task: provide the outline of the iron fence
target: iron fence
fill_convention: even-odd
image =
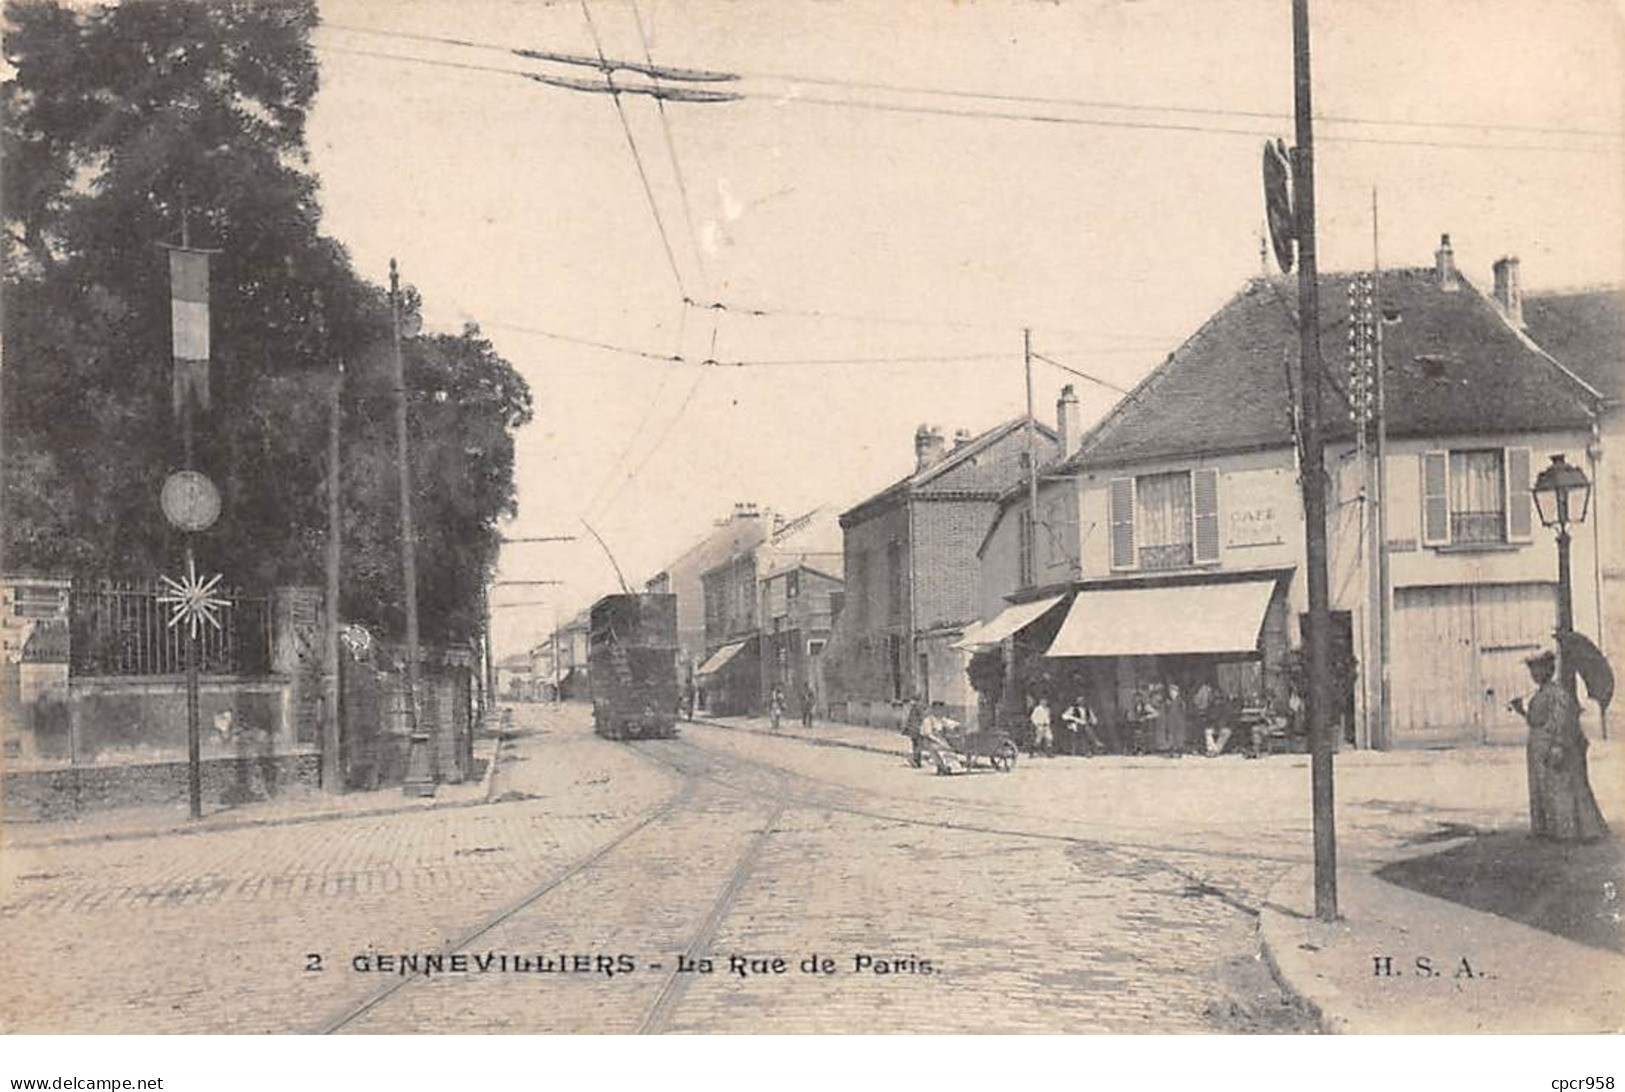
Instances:
[[[183,674],[186,669],[187,623],[169,625],[173,609],[157,600],[162,591],[153,584],[108,582],[94,587],[73,589],[70,598],[70,673],[89,676],[146,676]],[[198,632],[198,669],[203,674],[255,677],[271,674],[272,612],[270,599],[232,588],[214,593],[226,603],[218,610],[219,628],[203,623]]]

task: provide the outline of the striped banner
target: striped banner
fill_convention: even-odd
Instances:
[[[209,360],[210,356],[209,301],[209,252],[179,248],[169,248],[172,295],[172,321],[174,366],[172,391],[175,413],[181,413],[189,396],[195,396],[201,409],[209,409]]]

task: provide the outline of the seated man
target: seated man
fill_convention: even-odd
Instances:
[[[960,725],[944,714],[941,703],[933,703],[932,708],[923,718],[920,725],[920,740],[922,752],[930,754],[941,776],[954,773],[960,761],[955,748],[948,738]]]

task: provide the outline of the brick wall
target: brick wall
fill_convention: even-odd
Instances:
[[[978,618],[977,590],[978,570],[977,550],[991,523],[996,507],[993,501],[941,500],[919,497],[915,504],[916,626],[922,630],[959,623]]]

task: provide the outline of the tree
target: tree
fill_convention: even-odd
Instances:
[[[162,242],[217,249],[212,268],[212,409],[198,418],[195,462],[221,486],[222,520],[197,542],[199,563],[240,584],[319,583],[325,528],[325,438],[329,388],[338,360],[349,360],[356,393],[343,418],[347,468],[360,476],[346,488],[347,526],[356,546],[345,607],[352,617],[397,630],[400,575],[383,557],[398,541],[398,497],[371,480],[394,470],[394,438],[361,403],[389,385],[372,358],[389,343],[389,307],[384,293],[356,276],[341,245],[320,235],[316,180],[306,168],[305,121],[319,77],[308,35],[318,21],[313,0],[162,0],[81,9],[43,0],[9,0],[5,54],[14,75],[3,86],[7,269],[4,505],[7,557],[13,566],[86,578],[147,576],[172,566],[179,545],[155,504],[158,485],[183,457],[170,406],[169,288]],[[495,520],[514,510],[511,431],[529,419],[530,397],[522,379],[472,330],[411,343],[406,378],[417,435],[417,522],[426,545],[420,564],[425,639],[461,639],[474,631],[476,591],[495,560]]]

